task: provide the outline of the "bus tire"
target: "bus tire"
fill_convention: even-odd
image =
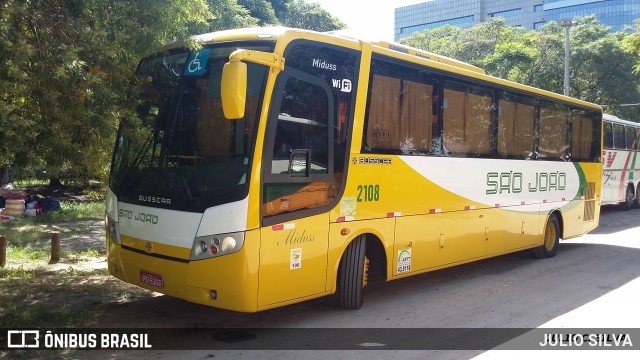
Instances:
[[[363,303],[363,293],[365,270],[365,263],[366,241],[365,236],[360,236],[348,245],[346,250],[341,259],[340,264],[338,278],[338,306],[345,309],[360,309]]]
[[[620,205],[621,210],[627,211],[631,209],[633,205],[634,201],[634,194],[635,196],[633,189],[631,185],[628,185],[626,189],[625,196],[625,200]]]
[[[636,194],[635,199],[633,203],[633,207],[637,209],[638,208],[640,208],[640,183],[639,186],[636,187]]]
[[[543,234],[544,241],[542,245],[535,248],[531,249],[530,254],[535,258],[541,259],[544,258],[550,258],[555,256],[558,250],[559,241],[560,237],[560,228],[558,220],[555,215],[550,215],[545,226],[544,235]]]

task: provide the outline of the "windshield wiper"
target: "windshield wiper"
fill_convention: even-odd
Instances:
[[[150,147],[153,134],[150,134],[142,147],[141,147],[124,177],[121,182],[125,189],[125,192],[129,192],[135,186],[132,184],[128,184],[127,181],[134,170],[138,169],[139,165],[143,160]]]

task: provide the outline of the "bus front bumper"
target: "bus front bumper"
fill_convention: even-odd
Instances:
[[[258,276],[258,246],[255,250],[249,245],[259,243],[248,240],[240,251],[228,255],[202,260],[192,261],[176,259],[169,259],[124,248],[107,235],[107,255],[108,269],[110,274],[124,281],[146,289],[196,303],[218,308],[242,312],[257,312]]]

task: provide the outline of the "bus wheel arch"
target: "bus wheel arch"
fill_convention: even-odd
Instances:
[[[349,244],[348,244],[340,259],[337,275],[336,288],[337,298],[339,307],[346,309],[359,309],[363,303],[363,289],[367,284],[369,276],[386,276],[386,256],[384,248],[379,238],[375,235],[368,233],[357,235]]]
[[[564,227],[561,213],[557,209],[548,215],[545,225],[543,235],[543,241],[542,245],[531,249],[530,252],[533,257],[538,259],[554,257],[557,253],[559,244],[559,240],[563,237],[563,231]]]

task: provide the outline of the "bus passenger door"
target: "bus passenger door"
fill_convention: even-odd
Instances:
[[[326,291],[326,284],[329,223],[328,205],[336,198],[339,184],[334,172],[334,100],[329,86],[322,79],[294,69],[287,69],[281,75],[276,86],[265,137],[262,166],[262,200],[261,213],[262,219],[258,305],[262,307],[321,294]]]
[[[261,230],[260,269],[259,278],[259,292],[258,303],[260,307],[323,293],[326,288],[326,274],[329,218],[327,214],[321,214],[264,227]]]

